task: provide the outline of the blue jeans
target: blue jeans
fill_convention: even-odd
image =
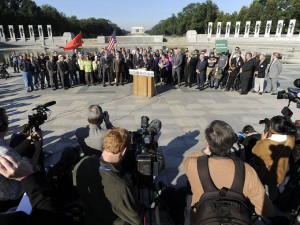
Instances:
[[[22,73],[24,85],[26,90],[30,90],[31,88],[31,91],[35,89],[34,88],[32,78],[32,74],[31,72],[27,72],[23,71]]]

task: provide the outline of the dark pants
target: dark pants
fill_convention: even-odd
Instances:
[[[84,70],[80,70],[79,73],[79,78],[80,84],[86,84],[85,77],[85,71]]]
[[[74,71],[70,71],[70,77],[72,81],[73,85],[78,84],[77,73],[75,69]]]
[[[116,83],[118,86],[119,83],[123,84],[123,73],[121,71],[117,71],[115,72],[116,74]]]
[[[206,77],[205,70],[201,70],[203,71],[199,71],[201,72],[196,74],[198,75],[196,76],[197,80],[197,86],[202,89],[204,88],[205,79]]]
[[[192,72],[187,72],[183,75],[185,75],[185,85],[192,85],[193,82],[192,82],[194,79],[194,73]]]
[[[15,72],[19,73],[19,71],[18,62],[13,62],[14,72],[17,73]]]
[[[50,84],[52,88],[54,88],[58,89],[57,73],[57,71],[52,71],[54,72],[49,72],[50,80]]]
[[[244,74],[242,73],[240,78],[241,80],[241,93],[248,93],[249,82],[251,75],[252,74]]]
[[[104,84],[108,81],[110,83],[111,83],[112,77],[111,78],[111,73],[109,72],[111,72],[109,68],[107,68],[103,67],[102,70],[103,77],[102,81],[103,79],[103,84]]]
[[[48,71],[42,70],[40,72],[41,88],[43,88],[41,89],[45,88],[45,77],[46,77],[48,84],[48,88],[50,85],[50,78],[48,73],[46,72]]]

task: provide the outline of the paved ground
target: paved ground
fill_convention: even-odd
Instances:
[[[227,122],[238,132],[247,124],[251,124],[259,131],[263,130],[263,125],[258,124],[258,120],[280,114],[282,108],[287,105],[288,100],[277,100],[275,96],[268,94],[261,95],[250,93],[246,96],[241,96],[236,92],[225,92],[207,89],[201,93],[195,87],[189,88],[182,87],[178,89],[162,86],[157,87],[158,95],[152,98],[136,97],[132,96],[132,84],[117,87],[87,86],[74,87],[66,91],[61,89],[54,91],[50,89],[28,93],[24,91],[21,76],[13,73],[14,77],[7,80],[0,79],[0,106],[7,109],[11,121],[10,134],[15,131],[23,124],[27,122],[27,116],[36,105],[56,100],[56,105],[50,107],[52,113],[47,121],[42,126],[45,136],[45,149],[49,151],[58,152],[65,146],[77,144],[74,135],[74,129],[87,125],[86,116],[86,108],[92,104],[99,104],[103,109],[108,111],[113,125],[125,128],[132,131],[140,128],[140,119],[144,114],[151,119],[160,119],[163,125],[158,140],[159,145],[166,158],[166,167],[159,178],[168,184],[179,186],[186,184],[181,164],[183,157],[204,147],[204,130],[212,120],[223,120]],[[281,90],[292,86],[294,79],[300,78],[299,73],[300,65],[284,65],[282,74],[279,81]],[[296,108],[295,103],[291,103],[291,108],[294,112],[293,119],[300,119],[300,109]],[[48,163],[53,163],[59,158],[59,154],[55,154],[52,158],[48,159]]]

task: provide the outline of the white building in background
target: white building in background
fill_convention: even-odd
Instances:
[[[131,30],[131,34],[135,35],[138,34],[144,34],[144,27],[132,27]]]

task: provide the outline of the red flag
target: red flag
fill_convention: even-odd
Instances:
[[[68,43],[66,45],[64,48],[64,51],[76,49],[80,46],[82,46],[83,41],[82,40],[82,33],[80,32],[77,36]]]

